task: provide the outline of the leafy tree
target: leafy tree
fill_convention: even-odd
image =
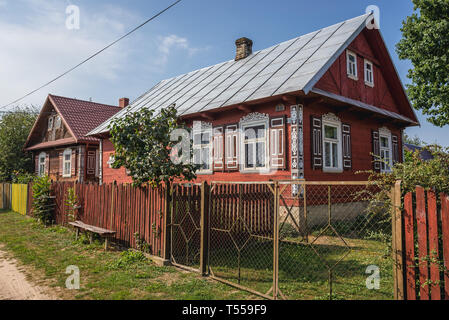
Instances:
[[[428,144],[416,135],[413,138],[409,136],[406,134],[404,134],[404,141],[405,143],[414,145],[416,146],[423,147]]]
[[[428,118],[429,122],[440,127],[449,124],[449,0],[412,0],[414,5],[415,12],[404,21],[401,29],[403,37],[397,45],[397,51],[400,59],[409,59],[413,65],[413,69],[409,70],[408,77],[412,80],[412,84],[408,85],[408,94],[415,108],[422,111]]]
[[[112,167],[117,169],[121,167],[125,167],[133,179],[133,185],[138,186],[148,183],[154,186],[158,186],[161,182],[170,183],[176,179],[180,179],[189,181],[196,178],[195,172],[199,166],[190,163],[190,155],[192,154],[191,143],[189,143],[188,149],[188,160],[180,163],[171,161],[171,157],[179,141],[171,141],[171,133],[178,129],[188,133],[188,129],[184,124],[180,123],[174,106],[169,107],[162,109],[157,114],[153,111],[143,107],[139,112],[128,113],[125,117],[115,119],[110,126],[111,141],[115,148],[114,160]],[[181,149],[179,149],[177,156],[181,157],[180,155]]]
[[[53,219],[51,204],[52,204],[51,193],[51,182],[48,176],[41,177],[36,177],[32,186],[33,196],[33,215],[41,222],[46,226],[52,223]]]
[[[11,181],[14,176],[28,172],[33,172],[33,167],[32,158],[30,153],[23,151],[24,145],[37,116],[37,111],[33,108],[20,109],[16,108],[15,110],[4,115],[0,120],[0,181]]]

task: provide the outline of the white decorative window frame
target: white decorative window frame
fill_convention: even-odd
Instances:
[[[357,56],[358,55],[353,52],[349,50],[348,49],[346,54],[347,62],[346,64],[347,68],[347,73],[348,77],[352,79],[357,81],[358,79]],[[352,74],[350,71],[353,69],[349,67],[353,66],[352,65],[352,63],[349,58],[351,56],[353,56],[355,61],[354,64],[354,70],[355,74]]]
[[[44,176],[46,169],[45,171],[47,155],[45,152],[41,152],[38,157],[38,174],[40,177]],[[43,161],[40,160],[44,159],[43,160]],[[43,168],[41,167],[42,165],[43,167]]]
[[[239,134],[238,125],[230,125],[225,128],[225,161],[227,169],[235,170],[239,168],[239,144],[240,146],[239,138]],[[234,146],[234,138],[236,142]]]
[[[213,144],[213,170],[217,170],[224,169],[224,138],[224,128],[222,127],[218,127],[213,129],[213,134],[212,138]]]
[[[323,147],[322,145],[323,151],[323,172],[334,173],[343,173],[342,152],[342,123],[340,119],[333,113],[329,113],[322,116],[322,139]],[[335,139],[330,139],[325,137],[325,125],[335,127],[337,130],[337,157],[338,167],[327,167],[325,159],[326,155],[326,150],[325,146],[326,142],[335,143]]]
[[[194,138],[196,134],[200,134],[203,135],[205,133],[209,133],[209,169],[200,169],[195,173],[202,175],[208,175],[213,174],[213,133],[212,124],[207,122],[199,121],[194,121],[193,124],[192,136],[193,144],[193,150],[198,149],[202,149],[206,146],[201,144],[200,146],[195,145],[195,143]]]
[[[275,168],[283,168],[285,164],[285,141],[284,122],[284,118],[277,118],[271,119],[270,138],[270,143],[269,148],[271,157],[279,157],[280,163],[274,164],[271,165]]]
[[[62,165],[63,175],[61,175],[65,178],[70,178],[72,175],[72,149],[68,148],[64,150],[62,157]],[[66,166],[67,162],[69,166],[69,173],[66,173]],[[69,160],[66,160],[66,155],[68,155],[70,156]]]
[[[365,59],[364,62],[364,75],[365,83],[367,86],[374,87],[374,66],[372,62],[368,60]],[[371,71],[369,71],[367,67],[369,64],[371,67]],[[368,75],[368,72],[370,72],[371,80],[370,82]]]
[[[382,162],[380,165],[380,171],[383,173],[388,173],[392,171],[393,162],[392,160],[393,156],[392,143],[392,136],[391,132],[388,128],[384,127],[380,128],[379,127],[378,133],[379,131],[379,156],[381,157],[382,152],[383,150],[387,150],[387,148],[383,147],[381,142],[382,138],[387,138],[389,146],[388,149],[390,157],[388,158],[389,168],[382,169]],[[381,158],[380,161],[384,161]]]
[[[240,121],[240,132],[241,130],[240,139],[240,173],[261,173],[268,172],[270,167],[269,164],[270,161],[269,156],[269,115],[256,112],[247,115],[243,117]],[[245,136],[245,132],[246,128],[251,127],[258,126],[263,125],[265,129],[265,162],[264,160],[265,165],[264,167],[254,168],[246,168],[246,159]]]

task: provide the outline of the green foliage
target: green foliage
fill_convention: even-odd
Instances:
[[[391,173],[378,173],[370,171],[369,181],[373,182],[379,189],[374,192],[370,192],[366,199],[370,199],[368,210],[369,214],[367,224],[373,226],[381,227],[381,230],[389,231],[391,217],[391,205],[390,197],[391,189],[397,180],[402,180],[401,189],[403,195],[414,190],[418,184],[428,190],[433,190],[437,193],[443,192],[449,195],[449,157],[448,150],[438,146],[429,146],[425,148],[430,151],[434,158],[430,160],[425,161],[421,159],[419,151],[406,153],[405,160],[403,163],[396,163],[393,167]]]
[[[35,217],[45,225],[49,225],[53,220],[51,207],[52,203],[52,199],[50,199],[51,191],[51,182],[48,176],[44,176],[42,177],[36,177],[33,184],[32,188],[33,192],[33,212]]]
[[[15,110],[1,117],[0,122],[0,181],[10,182],[17,173],[24,172],[33,172],[33,166],[31,154],[23,151],[24,146],[28,136],[37,116],[36,110],[30,108],[20,109],[16,108]]]
[[[413,69],[409,70],[408,77],[412,80],[412,84],[408,86],[408,94],[415,108],[423,111],[424,115],[429,115],[429,121],[435,125],[442,127],[443,126],[449,124],[449,0],[413,0],[415,13],[408,17],[403,23],[402,32],[403,38],[397,45],[397,51],[400,59],[409,59],[413,65]]]
[[[423,147],[428,144],[416,135],[413,138],[409,136],[406,134],[404,134],[404,143],[410,144],[421,147]]]
[[[35,175],[28,172],[24,172],[22,171],[20,172],[14,172],[13,176],[12,177],[12,181],[13,183],[22,184],[27,184],[34,181],[35,177]]]
[[[182,163],[176,164],[170,160],[170,156],[178,142],[170,141],[170,134],[177,129],[182,129],[189,130],[184,125],[179,123],[175,106],[171,106],[156,113],[151,110],[144,108],[137,112],[127,113],[125,117],[116,119],[110,124],[111,141],[114,145],[115,149],[113,168],[125,167],[129,172],[133,180],[135,186],[140,186],[146,183],[151,183],[154,187],[163,182],[169,183],[178,178],[189,181],[196,178],[195,172],[198,167],[190,163]],[[190,147],[190,155],[193,153]]]
[[[147,243],[144,238],[143,239],[137,231],[135,234],[134,232],[134,237],[136,242],[136,246],[138,250],[147,253],[151,253],[151,248],[150,244]]]
[[[121,253],[119,258],[114,261],[113,262],[108,264],[108,268],[113,270],[114,269],[127,269],[140,263],[147,261],[147,259],[145,255],[141,252],[132,250],[128,250]]]
[[[78,206],[78,198],[77,196],[74,188],[68,188],[65,203],[67,207],[67,214],[69,218],[70,221],[74,221],[78,220],[77,214]]]

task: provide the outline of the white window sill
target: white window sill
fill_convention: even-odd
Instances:
[[[355,81],[358,81],[358,77],[351,74],[347,74],[348,78],[349,78]]]
[[[212,175],[213,173],[213,171],[197,171],[196,174],[199,175]]]
[[[269,171],[269,169],[267,168],[260,168],[258,169],[244,169],[240,170],[240,173],[245,174],[252,174],[256,173],[260,174],[261,173],[265,173]]]
[[[365,80],[365,85],[373,88],[374,87],[374,83],[366,82]]]
[[[323,172],[328,173],[343,173],[343,169],[341,168],[328,168],[324,167],[323,170]]]
[[[70,178],[73,176],[69,175],[64,175],[61,177],[66,178]]]

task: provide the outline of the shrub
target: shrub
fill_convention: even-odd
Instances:
[[[390,197],[391,189],[397,180],[401,180],[401,184],[402,196],[409,192],[414,191],[417,184],[428,190],[432,190],[438,193],[443,192],[449,195],[449,159],[448,148],[444,148],[434,145],[425,147],[433,154],[433,159],[424,161],[420,157],[420,152],[406,152],[403,163],[396,163],[393,167],[391,173],[380,173],[369,171],[369,179],[373,184],[377,186],[378,190],[369,193],[368,198],[370,201],[368,209],[367,225],[385,231],[391,232],[391,201]]]
[[[141,252],[132,250],[131,249],[121,253],[119,258],[115,261],[109,264],[108,263],[108,268],[111,269],[125,269],[137,264],[143,262],[147,260],[146,256]]]
[[[78,198],[77,196],[74,188],[68,188],[65,203],[67,207],[67,214],[69,221],[74,221],[78,220],[77,210],[79,206],[78,203]]]
[[[42,177],[36,177],[33,184],[32,188],[33,192],[33,208],[34,216],[41,222],[45,225],[49,225],[53,221],[52,212],[52,199],[50,199],[51,191],[51,182],[48,176],[44,176]]]
[[[13,173],[12,180],[13,183],[22,184],[27,184],[34,181],[35,177],[35,175],[31,174],[32,173],[18,171]]]

